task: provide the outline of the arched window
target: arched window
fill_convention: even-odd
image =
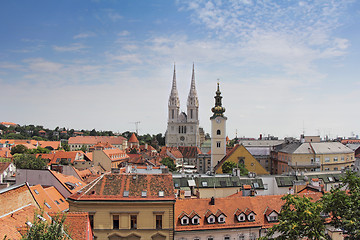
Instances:
[[[218,129],[217,131],[217,135],[221,135],[221,130]]]
[[[184,126],[184,133],[186,133],[186,126]]]
[[[181,133],[181,127],[179,125],[179,133]]]

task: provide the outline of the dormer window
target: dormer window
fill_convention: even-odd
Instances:
[[[244,213],[241,213],[240,216],[239,214],[237,218],[239,222],[244,222],[246,219],[246,217]]]
[[[199,223],[199,217],[196,216],[192,218],[192,224],[194,225],[198,225]]]
[[[221,223],[225,223],[225,217],[222,215],[218,217],[218,222]]]
[[[274,222],[278,220],[278,217],[276,216],[269,216],[269,220],[270,222]]]
[[[255,214],[254,213],[250,213],[248,216],[248,221],[255,221]]]
[[[186,216],[184,216],[181,220],[181,225],[188,225],[189,223],[189,218]]]
[[[215,216],[212,215],[207,218],[207,222],[210,224],[214,224],[215,222]]]

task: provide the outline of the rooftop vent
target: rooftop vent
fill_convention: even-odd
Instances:
[[[211,205],[215,205],[215,198],[213,197],[211,197],[209,204]]]
[[[124,191],[123,194],[124,197],[129,197],[129,191]]]
[[[142,191],[141,196],[142,197],[146,197],[147,195],[147,191]]]

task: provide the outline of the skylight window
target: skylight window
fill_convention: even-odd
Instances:
[[[147,195],[147,191],[142,191],[141,195],[142,197],[146,197]]]
[[[209,186],[208,185],[207,182],[203,181],[205,182],[202,182],[202,186],[205,187]]]
[[[164,191],[159,191],[159,197],[164,197]]]
[[[35,188],[34,192],[37,194],[39,194],[39,193]]]
[[[47,202],[43,203],[50,209],[51,209],[51,207]]]
[[[60,198],[60,201],[63,202],[64,202],[64,200]]]
[[[253,183],[254,188],[259,188],[259,184],[256,182]]]
[[[124,191],[123,194],[124,197],[129,197],[129,191]]]
[[[56,200],[55,199],[55,203],[59,205],[60,203]]]

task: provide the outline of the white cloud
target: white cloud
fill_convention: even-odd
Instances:
[[[80,50],[88,48],[88,47],[80,43],[73,43],[73,44],[66,46],[53,46],[53,48],[55,51],[62,52],[76,51],[80,51]]]
[[[73,38],[75,39],[79,39],[92,37],[96,36],[96,34],[92,32],[83,32],[85,33],[80,33],[74,36]]]
[[[36,72],[46,72],[51,73],[58,72],[62,69],[63,65],[64,64],[54,63],[56,62],[47,61],[42,58],[34,58],[32,59],[27,59],[23,61],[26,63],[27,63],[30,70]]]
[[[130,32],[125,30],[117,34],[118,36],[122,37],[130,35]]]

